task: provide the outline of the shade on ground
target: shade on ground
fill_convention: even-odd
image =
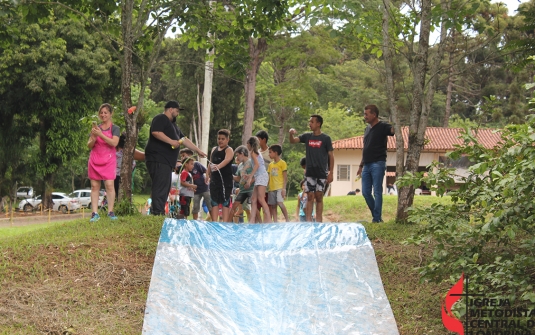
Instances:
[[[234,224],[166,219],[160,236],[146,305],[143,334],[329,334],[398,334],[396,323],[381,280],[372,246],[362,225],[355,223]]]

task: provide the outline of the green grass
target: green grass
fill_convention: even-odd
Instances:
[[[25,234],[29,232],[53,226],[56,223],[52,223],[48,224],[37,224],[25,226],[4,227],[0,228],[0,238],[13,237],[13,236]]]
[[[2,290],[0,297],[0,334],[70,334],[140,334],[144,315],[143,311],[149,285],[153,262],[162,222],[161,218],[136,216],[120,218],[117,222],[104,219],[90,225],[87,219],[44,225],[4,228],[0,229],[0,283]],[[382,279],[401,334],[448,334],[442,324],[440,314],[440,298],[448,290],[446,286],[426,282],[420,283],[418,273],[414,269],[426,258],[426,253],[414,246],[407,246],[400,243],[417,230],[418,226],[392,223],[396,208],[396,197],[386,196],[384,204],[384,218],[391,221],[381,224],[363,223],[374,247]],[[346,222],[371,221],[371,216],[361,196],[343,196],[325,198],[325,221]],[[450,201],[425,195],[415,198],[415,206],[430,206],[433,201]],[[295,213],[296,200],[286,201],[291,216]],[[143,196],[136,196],[133,201],[141,203],[145,201]],[[73,332],[67,332],[72,325]]]
[[[324,207],[324,221],[327,222],[371,222],[372,219],[371,214],[362,196],[337,196],[324,198],[326,204]],[[383,221],[389,222],[395,219],[397,207],[397,196],[383,196]],[[450,197],[445,197],[441,198],[428,196],[417,196],[414,200],[414,206],[423,207],[429,207],[433,202],[446,203],[451,202]],[[284,202],[289,212],[290,216],[295,215],[297,204],[297,199]]]
[[[135,194],[133,196],[133,202],[139,210],[139,206],[141,205],[144,206],[147,200],[150,196],[149,194],[145,195],[141,195]]]
[[[161,226],[161,218],[145,217],[138,216],[111,221],[107,219],[91,224],[86,220],[79,220],[67,223],[59,223],[12,237],[4,237],[0,246],[0,284],[2,288],[0,299],[0,334],[65,334],[65,330],[72,325],[76,334],[140,334],[144,307],[154,257]]]

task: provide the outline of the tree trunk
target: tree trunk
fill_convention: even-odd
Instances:
[[[41,205],[43,209],[52,209],[53,207],[52,196],[54,175],[53,172],[45,171],[43,175],[42,187],[41,188],[42,190]],[[40,124],[39,141],[40,155],[42,160],[48,160],[47,151],[48,140],[47,131],[50,127],[49,122],[45,119],[41,119],[39,123]],[[54,164],[50,161],[50,165]],[[16,200],[16,193],[15,198]]]
[[[192,137],[191,137],[194,141],[195,145],[199,146],[199,140],[197,130],[197,123],[195,120],[195,116],[193,115],[191,127],[190,132],[193,131]]]
[[[201,84],[197,81],[197,97],[196,101],[197,107],[197,117],[199,121],[197,124],[197,133],[202,136],[202,106],[200,100],[201,95],[200,92],[200,88]],[[200,141],[197,146],[200,147],[200,143],[201,145]]]
[[[132,60],[133,50],[133,30],[132,21],[134,0],[123,0],[122,7],[121,19],[123,43],[123,57],[121,67],[122,72],[121,83],[122,107],[122,111],[125,118],[126,132],[126,138],[123,150],[123,157],[120,175],[121,175],[121,186],[117,197],[119,201],[124,197],[131,200],[132,191],[131,187],[132,169],[133,154],[137,140],[137,136],[136,117],[142,107],[138,104],[136,113],[128,114],[127,110],[132,106],[131,89]]]
[[[385,65],[385,80],[388,104],[393,120],[396,137],[396,179],[401,177],[404,173],[404,140],[402,134],[402,128],[396,102],[393,72],[393,56],[391,42],[389,34],[390,16],[390,0],[384,0],[383,23],[382,29],[383,41],[383,58]]]
[[[123,151],[123,157],[120,175],[121,175],[121,181],[118,198],[120,200],[125,196],[131,203],[132,199],[132,182],[133,158],[138,136],[138,129],[142,126],[137,124],[138,115],[143,111],[144,101],[144,97],[150,73],[161,49],[161,45],[166,33],[173,21],[171,18],[166,25],[159,29],[158,34],[153,41],[154,43],[152,51],[148,56],[148,61],[144,62],[141,60],[140,90],[137,105],[137,109],[130,115],[127,110],[132,106],[132,101],[131,92],[133,65],[132,60],[134,43],[136,38],[143,35],[143,27],[146,21],[138,17],[135,28],[133,25],[134,0],[123,0],[122,7],[121,20],[123,43],[123,56],[121,64],[122,76],[121,89],[123,114],[125,119],[126,129],[126,136],[125,145]],[[150,14],[146,13],[147,18]]]
[[[208,59],[205,63],[205,74],[203,95],[202,114],[199,119],[200,146],[198,145],[203,153],[208,153],[209,147],[209,135],[210,129],[211,109],[211,105],[213,86],[213,70],[214,64],[213,59],[215,51],[213,47],[211,50],[207,50]],[[203,166],[207,166],[207,158],[200,158],[200,162]],[[209,5],[212,12],[217,1],[210,1]],[[212,34],[208,33],[208,38],[212,38]]]
[[[209,147],[209,134],[210,130],[211,108],[212,93],[213,79],[213,68],[214,64],[212,60],[205,61],[205,74],[203,95],[202,112],[202,119],[200,123],[201,133],[201,139],[200,148],[204,153],[208,153]],[[207,158],[201,158],[200,163],[207,167]],[[208,57],[213,57],[214,51],[213,49],[211,51],[207,50]]]
[[[431,0],[423,0],[422,5],[420,36],[418,54],[415,58],[416,60],[412,66],[415,79],[415,83],[413,91],[413,108],[411,112],[408,141],[408,150],[405,170],[414,173],[418,170],[421,151],[424,145],[426,128],[436,87],[438,83],[440,66],[443,56],[447,30],[445,25],[446,21],[447,9],[449,0],[441,0],[441,7],[443,15],[441,24],[440,41],[436,52],[431,61],[431,69],[428,68],[429,40],[431,20]],[[408,214],[407,209],[412,206],[414,198],[414,187],[403,187],[399,189],[397,216],[396,214],[397,221],[402,222],[406,221]],[[425,87],[425,79],[429,69],[431,74],[427,87]]]
[[[286,114],[285,107],[281,107],[281,115],[279,125],[278,137],[279,139],[278,144],[282,147],[283,144],[285,139],[286,133],[285,128],[286,118],[284,117]]]
[[[253,123],[254,119],[254,108],[256,88],[256,77],[259,69],[264,57],[264,53],[267,48],[267,41],[263,38],[255,39],[251,37],[249,39],[249,55],[250,59],[248,67],[246,71],[245,84],[245,102],[244,125],[242,136],[242,143],[245,144],[248,139],[252,136]]]
[[[126,127],[126,138],[123,150],[123,158],[120,172],[121,180],[118,197],[119,201],[124,198],[131,200],[132,198],[132,183],[133,161],[133,157],[136,146],[138,135],[138,130],[139,128],[136,122],[137,114],[143,107],[143,98],[141,95],[138,100],[137,109],[135,113],[129,115],[127,111],[129,107],[124,107],[128,103],[123,100],[123,109],[125,110],[124,115]],[[145,92],[145,86],[143,83],[140,92]]]
[[[46,173],[43,178],[44,182],[44,186],[45,190],[43,195],[42,198],[43,209],[53,209],[53,205],[54,205],[52,197],[53,187],[54,183],[54,179],[55,173]]]
[[[84,174],[79,175],[79,179],[81,180],[81,188],[86,188],[86,183],[89,179],[88,178],[87,172],[82,173]]]
[[[421,18],[418,49],[416,54],[411,55],[410,67],[414,77],[413,90],[412,106],[409,117],[408,151],[405,166],[405,171],[415,172],[418,168],[421,149],[423,146],[423,140],[419,141],[420,137],[418,134],[423,105],[425,82],[429,49],[429,41],[431,21],[431,0],[422,0],[421,5]],[[411,187],[399,187],[398,202],[396,218],[398,222],[406,221],[408,215],[407,210],[413,203],[414,193]]]
[[[202,115],[202,106],[200,102],[200,95],[201,97],[200,91],[200,87],[201,83],[197,82],[197,98],[196,102],[197,106],[197,117],[198,121],[196,124],[194,123],[196,134],[196,140],[195,144],[200,148],[201,147],[202,135],[202,120],[203,122]]]
[[[453,86],[454,80],[453,69],[454,47],[453,44],[449,53],[448,76],[448,82],[446,100],[445,111],[443,123],[443,128],[448,128],[449,124],[449,118],[451,115],[451,105]],[[454,36],[452,36],[452,45],[454,40]]]

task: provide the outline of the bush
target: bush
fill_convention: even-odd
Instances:
[[[423,229],[407,242],[431,247],[433,251],[429,261],[419,269],[423,279],[439,281],[449,277],[453,281],[457,281],[463,271],[470,278],[469,291],[475,293],[483,293],[490,298],[507,298],[517,306],[526,306],[535,301],[535,295],[533,287],[535,275],[535,145],[535,116],[531,116],[526,124],[507,126],[502,132],[502,146],[488,149],[477,143],[476,138],[467,130],[463,135],[464,145],[448,155],[452,159],[457,159],[465,154],[473,164],[469,169],[468,176],[459,178],[464,182],[458,190],[447,194],[452,196],[452,204],[438,204],[426,209],[411,209],[409,221],[423,224]],[[410,184],[419,185],[423,180],[441,195],[453,184],[453,170],[442,168],[435,163],[435,172],[406,176],[399,183],[405,185]]]
[[[125,197],[123,197],[120,201],[115,204],[115,206],[114,211],[116,215],[123,216],[132,216],[139,215],[141,214],[134,203],[129,199]]]

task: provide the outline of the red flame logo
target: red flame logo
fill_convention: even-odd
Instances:
[[[460,335],[464,335],[464,328],[462,322],[457,318],[453,314],[451,310],[452,306],[460,299],[463,292],[463,288],[464,272],[460,278],[458,282],[449,290],[441,306],[442,318],[443,323],[446,329],[457,333]]]

